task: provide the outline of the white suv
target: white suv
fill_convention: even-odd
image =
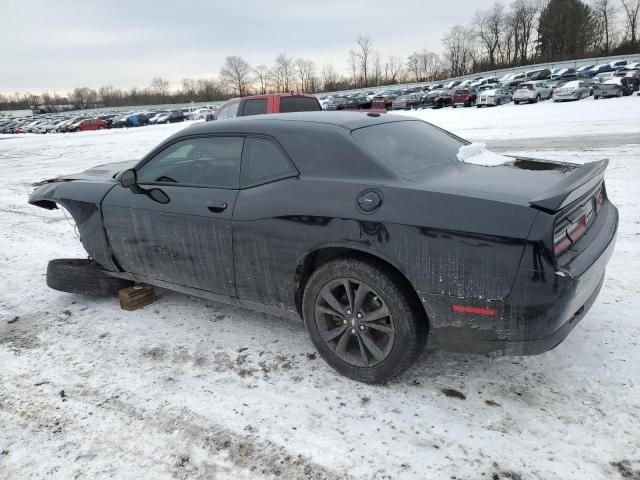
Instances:
[[[515,104],[523,103],[530,103],[551,98],[552,90],[544,81],[528,81],[519,84],[513,94],[513,100]]]

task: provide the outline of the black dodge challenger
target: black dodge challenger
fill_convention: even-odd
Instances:
[[[422,120],[374,113],[313,112],[258,116],[193,125],[170,137],[140,161],[103,165],[78,174],[40,182],[29,203],[48,209],[61,205],[73,215],[89,260],[54,260],[49,263],[47,281],[52,288],[79,293],[111,292],[133,282],[142,282],[190,294],[302,319],[316,348],[330,365],[343,374],[364,382],[385,382],[411,366],[423,349],[429,335],[442,349],[461,352],[518,355],[542,353],[559,344],[588,311],[602,287],[606,265],[614,247],[618,221],[617,210],[607,197],[603,179],[606,160],[582,165],[518,158],[493,168],[458,161],[458,150],[469,143]]]

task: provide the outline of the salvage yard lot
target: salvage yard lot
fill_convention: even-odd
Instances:
[[[43,277],[48,259],[85,255],[70,225],[59,210],[50,212],[27,205],[32,182],[82,170],[100,163],[138,158],[184,124],[61,135],[0,137],[0,269],[3,281],[0,303],[0,478],[79,478],[360,479],[619,479],[640,477],[640,320],[640,101],[637,97],[559,104],[509,105],[494,109],[450,109],[412,113],[473,141],[484,141],[505,153],[581,162],[610,157],[606,179],[609,195],[620,211],[620,230],[603,289],[594,307],[563,344],[542,356],[493,358],[443,353],[431,344],[417,365],[396,381],[383,387],[359,384],[338,375],[315,354],[302,324],[159,289],[157,302],[133,313],[120,310],[116,299],[95,299],[48,290]]]

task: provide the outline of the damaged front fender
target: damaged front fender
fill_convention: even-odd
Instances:
[[[89,182],[80,180],[74,181],[66,180],[43,184],[36,188],[29,198],[29,203],[36,206],[50,210],[55,209],[60,205],[70,213],[76,222],[81,242],[88,254],[92,258],[105,269],[113,271],[118,270],[112,258],[110,249],[102,223],[101,202],[104,197],[117,183],[109,183]]]

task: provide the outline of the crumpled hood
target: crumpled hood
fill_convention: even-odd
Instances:
[[[131,160],[119,162],[104,164],[99,165],[78,173],[69,175],[62,176],[51,179],[41,181],[33,184],[35,187],[49,183],[71,181],[78,180],[108,182],[110,181],[115,182],[115,175],[118,173],[135,166],[140,161],[137,159],[135,160]]]

